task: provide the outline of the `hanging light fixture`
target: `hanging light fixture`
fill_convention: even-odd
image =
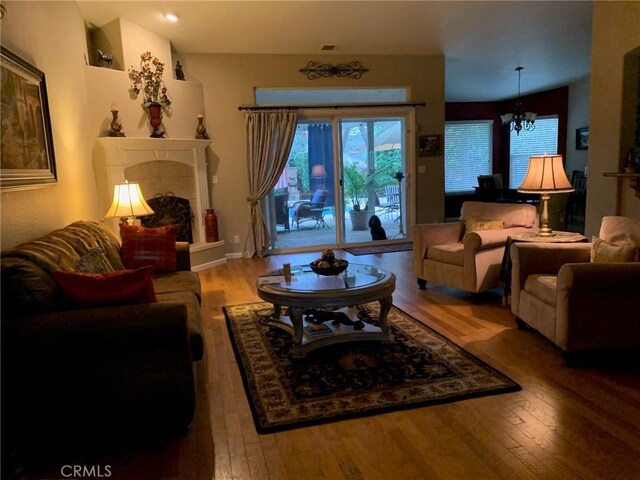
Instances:
[[[521,130],[525,130],[530,131],[535,129],[535,120],[538,114],[531,112],[525,112],[520,97],[520,78],[523,67],[518,67],[515,69],[518,73],[518,95],[516,101],[514,112],[501,115],[501,118],[503,125],[510,124],[510,129],[511,131],[515,130],[518,136]]]

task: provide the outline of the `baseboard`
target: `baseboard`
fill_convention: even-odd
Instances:
[[[219,259],[192,267],[190,271],[196,272],[224,264],[228,261],[227,260],[226,255],[225,258]]]
[[[229,253],[225,254],[226,259],[234,259],[243,258],[242,255],[244,254],[241,252],[237,252],[235,253]]]

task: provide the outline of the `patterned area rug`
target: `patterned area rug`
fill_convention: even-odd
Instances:
[[[351,342],[320,348],[309,353],[304,359],[293,359],[287,354],[291,344],[291,336],[281,329],[270,327],[267,323],[273,311],[272,304],[263,302],[223,307],[229,332],[251,407],[257,431],[264,433],[390,411],[520,390],[520,386],[471,354],[394,306],[388,316],[393,341],[389,345],[378,342]],[[376,324],[378,304],[372,303],[358,307],[360,319],[367,323]]]
[[[343,248],[344,251],[357,256],[362,255],[375,254],[397,252],[405,251],[409,251],[413,249],[413,242],[403,242],[403,243],[380,245],[363,246],[359,247],[353,247]]]

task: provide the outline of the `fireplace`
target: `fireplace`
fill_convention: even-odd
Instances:
[[[138,181],[146,199],[153,199],[155,195],[170,192],[177,197],[187,200],[193,213],[192,240],[195,248],[203,248],[201,244],[205,244],[204,221],[204,212],[210,207],[209,188],[207,179],[206,148],[212,141],[209,140],[132,138],[101,137],[97,139],[94,151],[95,170],[99,197],[106,212],[111,202],[114,186],[127,180]],[[117,220],[113,220],[113,228],[117,232]]]

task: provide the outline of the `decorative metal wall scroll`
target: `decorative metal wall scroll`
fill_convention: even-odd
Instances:
[[[307,65],[299,70],[302,73],[306,74],[307,78],[310,80],[335,76],[342,78],[360,79],[363,74],[370,70],[364,67],[359,61],[343,64],[326,64],[310,61]]]

